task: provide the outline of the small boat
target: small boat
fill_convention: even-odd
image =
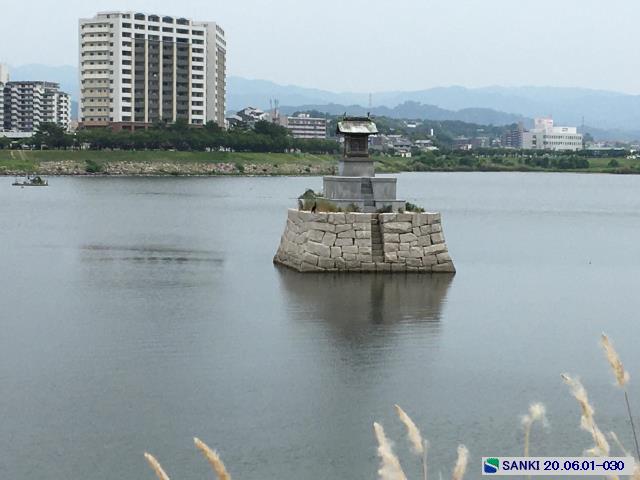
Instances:
[[[48,186],[48,180],[43,179],[39,176],[35,176],[33,177],[27,176],[25,180],[21,181],[16,180],[11,184],[14,186],[18,186],[22,187],[29,186]]]

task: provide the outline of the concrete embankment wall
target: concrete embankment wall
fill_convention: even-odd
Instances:
[[[454,273],[455,269],[446,245],[439,213],[315,213],[290,209],[285,228],[274,262],[302,272],[406,272],[429,273]]]

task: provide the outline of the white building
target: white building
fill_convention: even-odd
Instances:
[[[324,118],[315,118],[310,116],[309,114],[302,113],[295,116],[286,117],[282,123],[282,125],[288,129],[294,138],[307,139],[327,139],[327,120]]]
[[[68,94],[60,91],[58,83],[39,81],[10,81],[3,86],[3,127],[6,132],[26,132],[31,133],[37,130],[38,126],[43,123],[54,123],[68,130],[70,121],[70,98]]]
[[[4,132],[4,84],[0,82],[0,132]]]
[[[577,151],[583,149],[583,138],[581,134],[577,133],[577,127],[562,127],[554,126],[552,118],[537,118],[535,121],[535,127],[531,130],[526,130],[522,132],[522,148],[526,149],[541,150],[568,150]]]
[[[0,84],[4,84],[8,83],[9,79],[9,70],[7,65],[5,64],[0,63]]]
[[[141,127],[160,121],[173,122],[180,120],[196,125],[214,121],[223,128],[226,105],[226,44],[224,30],[214,22],[198,22],[183,18],[131,12],[103,12],[92,18],[79,20],[80,68],[80,81],[81,89],[79,119],[83,126],[108,126],[130,129]]]
[[[4,86],[9,80],[9,72],[8,67],[4,64],[0,63],[0,132],[4,131]]]

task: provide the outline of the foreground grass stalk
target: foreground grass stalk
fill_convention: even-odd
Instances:
[[[637,458],[640,459],[640,448],[637,436],[634,422],[630,406],[628,395],[626,388],[625,387],[624,393],[625,401],[629,418],[635,445]]]
[[[401,407],[396,404],[395,407],[397,415],[406,428],[408,437],[411,443],[413,453],[421,456],[423,475],[423,480],[427,480],[427,443],[423,439],[420,431],[413,421],[409,416]]]
[[[231,477],[217,452],[208,447],[204,442],[197,438],[194,438],[194,443],[196,447],[200,450],[212,467],[217,476],[219,480],[231,480]]]
[[[156,475],[159,480],[170,480],[169,477],[163,469],[160,464],[154,456],[145,451],[144,456],[150,466],[154,471]]]
[[[607,335],[604,332],[601,337],[601,344],[604,350],[607,360],[610,365],[615,376],[617,385],[622,389],[623,389],[626,407],[629,418],[635,445],[637,458],[640,460],[640,449],[634,422],[630,406],[626,384],[629,382],[630,377],[628,373],[625,369],[621,359]]]
[[[469,453],[467,448],[463,445],[458,446],[458,455],[452,476],[452,480],[462,480],[466,471],[468,463],[468,457]]]
[[[428,445],[426,441],[424,442],[422,459],[423,475],[423,480],[427,480],[427,453]]]
[[[619,439],[615,432],[612,431],[608,433],[610,437],[622,452],[624,456],[628,456],[627,457],[631,456],[627,449],[624,446]]]
[[[589,402],[586,390],[579,380],[573,378],[565,374],[561,376],[566,384],[570,386],[572,394],[578,402],[581,408],[581,428],[591,434],[594,442],[595,446],[588,450],[587,453],[593,456],[608,456],[610,451],[610,447],[604,435],[600,430],[597,425],[594,418],[594,410]]]
[[[390,442],[386,436],[383,427],[379,424],[374,422],[374,431],[378,444],[378,455],[380,458],[381,463],[378,472],[379,478],[382,480],[407,480],[406,476],[402,468],[398,458],[393,451]]]
[[[524,456],[528,458],[529,454],[530,438],[531,428],[534,422],[539,421],[544,424],[546,420],[545,416],[546,412],[545,406],[541,403],[533,403],[529,408],[529,412],[522,417],[522,424],[524,428]]]

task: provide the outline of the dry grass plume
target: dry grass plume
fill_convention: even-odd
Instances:
[[[579,380],[563,374],[561,379],[571,388],[571,392],[578,402],[581,408],[582,413],[581,418],[581,428],[591,434],[595,445],[590,449],[585,452],[593,456],[609,456],[610,448],[605,436],[598,427],[594,419],[594,410],[589,402],[586,390]]]
[[[468,464],[468,460],[469,454],[468,449],[463,445],[458,446],[458,454],[455,466],[453,472],[452,476],[452,480],[462,480],[464,476]]]
[[[427,480],[427,442],[423,439],[420,431],[413,421],[408,415],[397,403],[395,406],[396,412],[401,422],[405,425],[408,437],[412,446],[412,451],[417,455],[421,456],[421,460],[423,472],[423,480]]]
[[[203,442],[199,438],[194,438],[194,443],[196,448],[200,450],[212,467],[216,474],[219,480],[231,480],[231,477],[217,452],[209,447]]]
[[[601,337],[601,343],[605,353],[606,358],[612,369],[618,386],[623,389],[625,402],[635,445],[637,458],[640,459],[640,447],[632,414],[626,385],[630,378],[629,373],[625,370],[621,360],[617,352],[613,346],[607,335],[603,333]]]
[[[144,456],[150,466],[154,471],[156,475],[159,480],[170,480],[168,476],[158,461],[154,456],[145,451]]]
[[[606,358],[610,365],[615,376],[617,384],[623,389],[630,378],[629,374],[625,369],[619,356],[612,344],[607,335],[603,333],[601,337],[601,344],[605,352]]]
[[[378,444],[378,455],[380,458],[380,467],[378,471],[379,478],[382,480],[407,480],[398,458],[394,453],[392,449],[391,444],[385,434],[383,427],[379,423],[374,423],[374,431]]]
[[[408,437],[411,443],[413,452],[418,455],[422,455],[424,452],[424,443],[419,429],[405,411],[401,407],[396,404],[395,406],[396,412],[401,422],[405,425],[407,432]]]
[[[540,421],[544,424],[546,421],[546,411],[545,406],[541,403],[535,403],[530,405],[528,413],[523,416],[521,420],[525,432],[524,443],[524,456],[527,457],[529,456],[529,451],[531,427],[536,421]]]

